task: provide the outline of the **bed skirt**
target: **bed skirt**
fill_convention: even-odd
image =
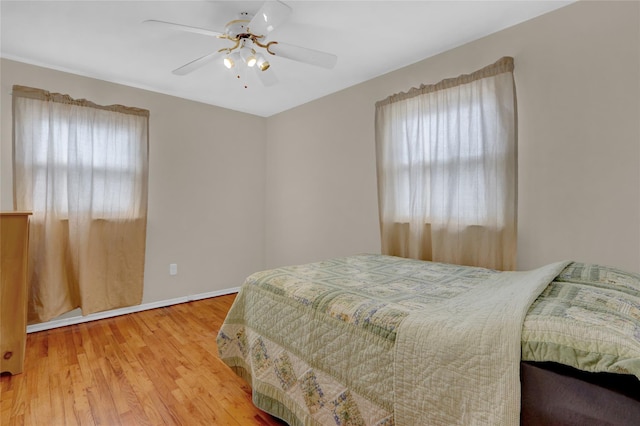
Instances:
[[[522,399],[521,422],[522,426],[544,426],[555,425],[574,426],[603,425],[630,426],[640,424],[640,394],[638,390],[638,380],[635,376],[607,373],[590,373],[553,363],[539,363],[521,362]]]

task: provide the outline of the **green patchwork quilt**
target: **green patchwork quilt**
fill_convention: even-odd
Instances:
[[[448,387],[436,381],[441,371],[448,371],[446,384],[459,375],[461,383],[478,377],[483,380],[490,370],[512,372],[518,368],[521,347],[523,360],[559,362],[589,371],[604,371],[640,375],[640,276],[598,266],[573,263],[556,264],[535,273],[503,273],[485,269],[427,262],[380,255],[361,255],[259,272],[250,276],[242,287],[217,337],[220,358],[251,384],[256,406],[292,424],[383,425],[419,423],[425,421],[424,412],[443,411],[447,416],[448,407],[424,407],[433,386]],[[514,305],[519,293],[524,295],[522,318],[513,320],[504,316],[502,307]],[[478,401],[478,405],[487,405],[501,394],[488,387]],[[515,352],[499,337],[489,336],[496,327],[497,335],[509,334],[517,338]],[[484,345],[496,347],[488,358],[477,350]],[[441,320],[445,312],[457,313],[459,320]],[[480,413],[479,418],[498,419],[495,413]],[[519,388],[514,390],[512,373],[508,390],[519,395]],[[438,342],[421,339],[423,331]],[[484,288],[489,289],[487,300],[479,296]],[[424,375],[428,369],[435,369],[436,377]],[[449,368],[458,362],[466,367]],[[518,358],[515,366],[510,353]],[[493,323],[492,315],[502,321]],[[454,400],[450,404],[460,411]]]
[[[613,268],[574,262],[565,268],[562,272],[542,293],[530,308],[524,322],[522,337],[522,359],[526,361],[552,361],[571,366],[585,371],[630,374],[640,378],[640,275]]]

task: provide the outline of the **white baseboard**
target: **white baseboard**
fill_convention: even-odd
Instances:
[[[47,322],[30,325],[27,326],[27,333],[31,333],[41,331],[82,323],[138,312],[153,309],[219,296],[236,293],[239,291],[239,287],[232,288],[171,299],[161,301],[146,303],[139,305],[123,308],[96,313],[84,316],[81,315],[62,319],[55,319]]]

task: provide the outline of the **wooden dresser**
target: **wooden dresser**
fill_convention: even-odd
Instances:
[[[27,296],[28,292],[27,283],[28,231],[29,212],[0,212],[0,373],[8,372],[12,374],[17,374],[23,372],[25,346],[26,342]]]

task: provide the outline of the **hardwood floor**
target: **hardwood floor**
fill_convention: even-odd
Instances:
[[[251,402],[251,391],[248,385],[218,359],[215,338],[235,295],[228,295],[35,333],[28,334],[24,373],[0,378],[0,425],[16,425],[52,426],[65,425],[280,425],[284,423],[255,408]]]

